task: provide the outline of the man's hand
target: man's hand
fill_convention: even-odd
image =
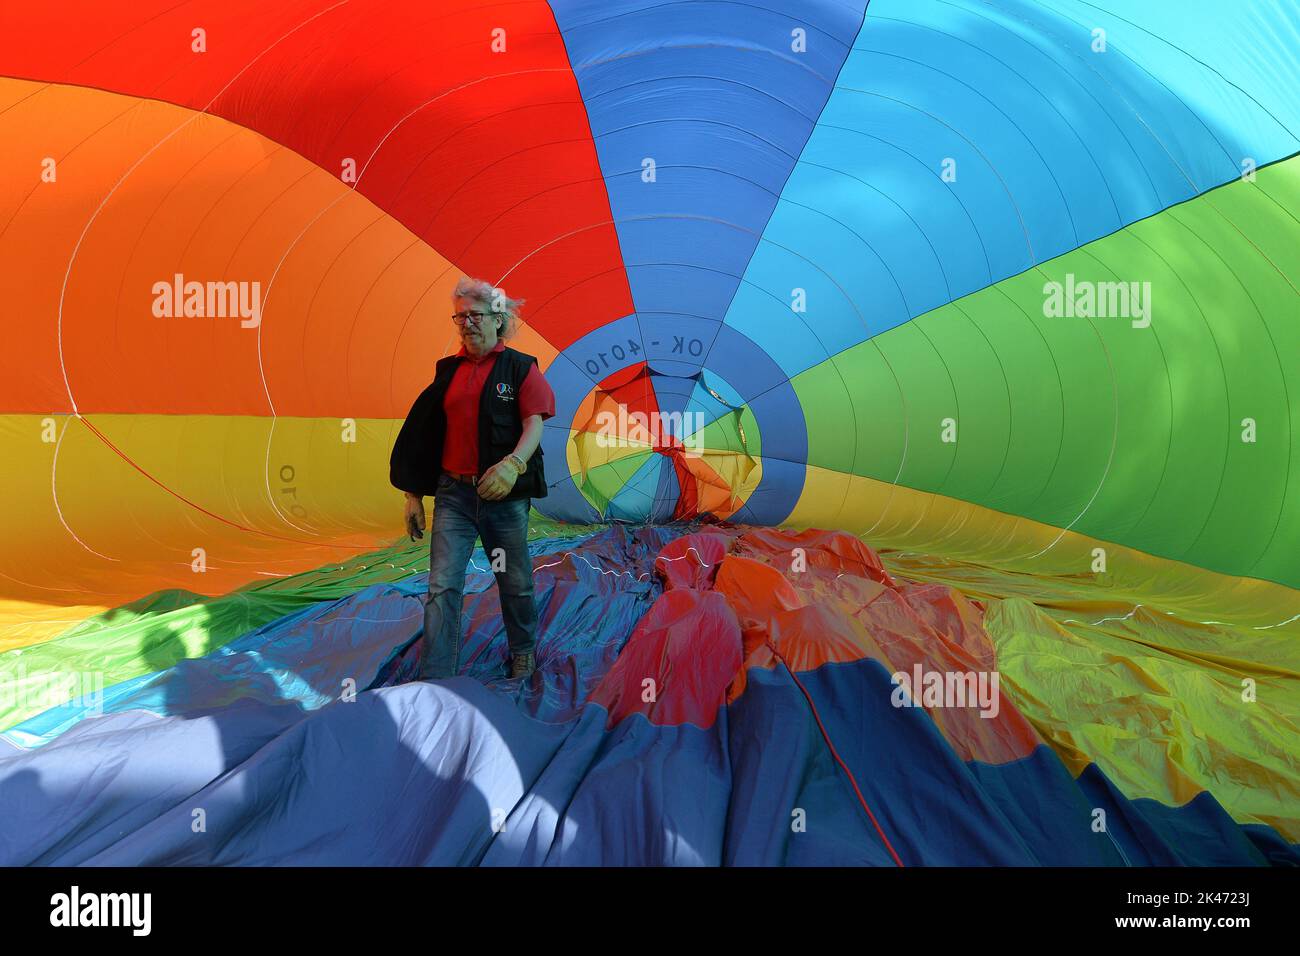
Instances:
[[[495,501],[500,500],[510,493],[519,477],[520,473],[516,466],[507,457],[491,467],[479,480],[477,488],[479,494],[484,500]]]
[[[422,540],[425,527],[425,513],[423,503],[423,498],[406,492],[405,507],[405,522],[407,533],[412,541]]]

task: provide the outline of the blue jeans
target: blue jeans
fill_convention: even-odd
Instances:
[[[418,680],[431,680],[456,676],[460,667],[463,591],[467,568],[477,538],[481,536],[488,563],[495,568],[501,606],[511,654],[522,654],[534,651],[537,619],[531,559],[527,539],[530,498],[489,502],[480,497],[475,487],[443,475],[439,478],[434,501],[428,595],[424,616],[424,635],[418,664]]]

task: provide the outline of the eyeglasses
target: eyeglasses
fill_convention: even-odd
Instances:
[[[492,312],[472,311],[464,311],[453,313],[451,317],[456,326],[464,326],[471,318],[475,324],[481,325],[487,317],[496,314]]]

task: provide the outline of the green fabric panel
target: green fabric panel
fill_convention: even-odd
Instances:
[[[654,452],[648,451],[638,451],[587,469],[585,480],[580,482],[580,488],[585,498],[595,507],[604,512],[612,498],[623,488],[626,483]]]
[[[1236,182],[1170,209],[877,336],[796,377],[795,387],[806,408],[845,408],[844,415],[810,417],[810,463],[942,494],[1226,573],[1300,585],[1300,482],[1291,449],[1300,446],[1300,255],[1293,240],[1300,208],[1300,158],[1258,171],[1256,183]],[[1137,282],[1140,295],[1149,288],[1150,327],[1134,327],[1141,315],[1056,316],[1045,314],[1046,282],[1066,283],[1071,275],[1076,286]],[[939,422],[948,416],[958,419],[958,444],[941,443]],[[1242,441],[1245,417],[1256,421],[1257,441]]]
[[[750,408],[746,404],[738,412],[728,411],[704,426],[693,440],[706,452],[733,452],[737,454],[747,454],[753,458],[761,457],[762,438],[758,424]]]

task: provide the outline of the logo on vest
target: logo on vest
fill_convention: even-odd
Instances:
[[[510,384],[502,382],[496,385],[497,397],[505,401],[510,401],[514,399],[514,389]]]

